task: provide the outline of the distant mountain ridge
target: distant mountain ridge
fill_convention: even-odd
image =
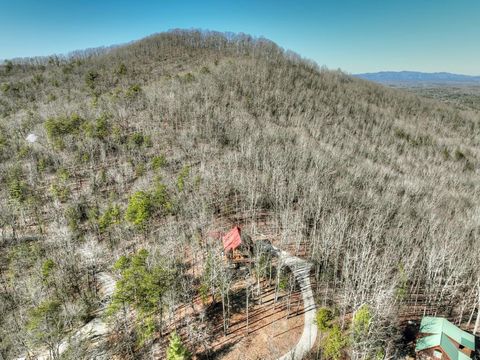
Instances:
[[[480,85],[480,76],[473,76],[443,72],[429,73],[410,71],[401,71],[397,72],[391,71],[384,71],[380,72],[372,73],[354,74],[353,76],[378,83],[387,84],[465,84]]]

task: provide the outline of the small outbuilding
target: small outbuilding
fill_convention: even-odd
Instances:
[[[417,358],[424,359],[459,360],[470,360],[472,355],[475,351],[475,339],[473,335],[467,332],[462,330],[444,318],[436,317],[424,317],[421,322],[420,329],[420,334],[417,340],[415,350],[417,354]]]

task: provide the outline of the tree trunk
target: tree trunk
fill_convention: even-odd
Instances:
[[[477,284],[477,293],[478,297],[477,312],[477,316],[473,332],[474,336],[480,329],[480,282],[478,283]]]
[[[474,335],[476,335],[480,328],[480,303],[477,310],[477,316],[473,332]]]
[[[246,295],[246,330],[247,336],[249,333],[249,285],[247,280]]]
[[[228,335],[227,334],[226,318],[225,303],[225,298],[224,291],[222,291],[222,308],[223,322],[223,326],[224,336]]]

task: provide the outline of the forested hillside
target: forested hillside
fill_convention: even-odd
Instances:
[[[442,315],[470,330],[478,323],[480,300],[480,196],[479,169],[480,113],[463,110],[318,67],[266,40],[239,35],[173,30],[123,46],[77,53],[67,56],[6,61],[0,70],[0,360],[47,350],[53,358],[166,358],[167,351],[180,351],[183,346],[199,358],[223,358],[230,349],[217,346],[234,322],[231,315],[244,312],[250,301],[260,306],[261,285],[289,297],[288,274],[272,270],[276,262],[258,250],[246,274],[259,284],[249,301],[237,302],[243,288],[222,257],[221,244],[210,235],[237,225],[256,242],[262,239],[311,261],[317,303],[331,316],[320,352],[331,358],[396,358],[408,351],[403,343],[404,323],[426,314]],[[93,319],[109,329],[103,341],[69,336]],[[115,289],[105,297],[109,283]]]

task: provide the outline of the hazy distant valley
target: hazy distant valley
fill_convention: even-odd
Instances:
[[[385,85],[402,89],[424,97],[446,102],[459,107],[480,110],[480,76],[470,76],[447,73],[426,73],[406,71],[402,72],[387,72],[356,74],[354,76]]]

